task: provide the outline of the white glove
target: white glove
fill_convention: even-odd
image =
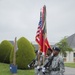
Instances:
[[[30,68],[30,65],[28,65],[28,68]]]
[[[51,56],[53,56],[53,53],[51,53]]]
[[[40,66],[37,66],[37,69],[40,69]]]
[[[42,70],[42,72],[45,72],[45,67],[43,67]]]

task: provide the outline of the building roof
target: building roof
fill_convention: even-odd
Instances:
[[[39,50],[39,48],[38,44],[33,44],[36,50]]]
[[[68,37],[67,40],[68,44],[71,48],[75,48],[75,32],[74,34]]]
[[[37,43],[33,42],[32,43],[37,51],[38,49],[39,51],[39,45]],[[52,48],[55,44],[56,43],[52,42],[50,43],[51,47]]]
[[[8,41],[13,45],[14,45],[14,41]]]

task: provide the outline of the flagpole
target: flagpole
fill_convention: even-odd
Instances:
[[[13,65],[16,66],[16,53],[17,41],[16,43],[17,37],[15,37],[14,44],[14,48],[13,59]],[[13,75],[18,75],[15,73],[13,73]]]
[[[13,64],[16,65],[16,40],[17,38],[15,36],[14,45],[14,51],[13,55],[14,53],[13,58]]]
[[[43,55],[43,64],[44,66],[45,57],[44,52]]]
[[[45,57],[45,53],[46,55],[45,51],[46,47],[45,49],[46,46],[45,45],[46,33],[47,29],[46,28],[46,6],[44,4],[43,10],[42,14],[43,13],[42,17],[43,19],[43,28],[42,26],[43,30],[43,63],[44,65]]]
[[[40,47],[39,45],[38,56],[38,66],[40,66]]]

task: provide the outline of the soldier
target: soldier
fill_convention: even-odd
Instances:
[[[36,61],[34,66],[35,66],[34,70],[35,68],[35,75],[40,75],[40,70],[41,72],[40,68],[43,62],[42,63],[43,57],[42,59],[42,54],[39,50],[37,56],[37,61]]]
[[[43,62],[42,63],[43,57],[42,59],[42,54],[39,50],[35,50],[36,57],[34,57],[36,58],[32,60],[32,62],[27,66],[30,68],[34,68],[35,74],[36,75],[40,75],[40,68]]]
[[[52,55],[52,49],[50,48],[48,48],[46,55],[45,61],[42,68],[42,75],[49,75],[50,74],[49,71],[48,65],[49,66],[47,63],[50,61],[48,61],[49,59]]]
[[[65,68],[64,67],[64,63],[62,57],[59,56],[60,49],[57,47],[53,47],[53,52],[52,53],[48,58],[48,59],[44,65],[43,64],[42,72],[45,73],[45,75],[46,75],[46,69],[48,72],[47,74],[50,75],[64,75]]]
[[[34,57],[36,58],[32,60],[30,64],[28,64],[28,68],[32,68],[38,65],[36,63],[38,59],[37,54],[38,56],[38,50],[35,50],[36,57]]]
[[[49,47],[46,54],[48,57],[51,55],[52,51],[51,47],[50,49]]]
[[[64,64],[63,60],[61,56],[59,56],[60,49],[57,47],[53,47],[53,58],[50,68],[50,75],[64,75],[65,67],[64,69]]]

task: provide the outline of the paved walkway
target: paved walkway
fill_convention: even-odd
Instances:
[[[64,75],[75,75],[75,68],[65,67],[65,71]]]

